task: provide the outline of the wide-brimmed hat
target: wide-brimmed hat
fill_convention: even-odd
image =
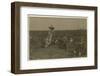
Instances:
[[[50,27],[49,25],[49,29],[53,30],[54,28],[52,24]]]

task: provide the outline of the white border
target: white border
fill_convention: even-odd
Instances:
[[[21,19],[20,22],[20,45],[21,43],[20,48],[21,46],[20,51],[20,65],[21,63],[20,68],[21,70],[30,69],[35,69],[50,68],[64,67],[68,67],[83,66],[94,65],[94,11],[82,10],[66,9],[58,9],[60,10],[53,8],[54,9],[50,8],[46,8],[34,7],[21,7],[20,12]],[[29,61],[28,56],[28,50],[29,52],[28,45],[29,45],[28,40],[28,22],[27,18],[28,20],[27,15],[29,14],[45,15],[52,15],[65,16],[69,17],[67,16],[82,17],[87,17],[87,53],[88,57],[80,58],[72,58],[56,59],[40,60],[33,60]]]

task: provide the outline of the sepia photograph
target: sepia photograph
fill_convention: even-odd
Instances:
[[[85,17],[63,16],[54,16],[50,15],[52,16],[42,15],[35,15],[29,14],[28,17],[28,24],[29,30],[28,28],[29,36],[29,60],[47,59],[52,59],[69,58],[74,58],[87,57],[87,18]]]
[[[97,7],[93,6],[70,5],[58,4],[39,3],[25,2],[15,2],[11,3],[11,72],[15,74],[35,73],[51,72],[66,71],[82,70],[91,69],[97,69],[97,53],[98,55],[97,46],[97,28],[98,30],[97,23]]]

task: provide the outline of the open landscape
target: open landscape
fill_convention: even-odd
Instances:
[[[52,44],[48,47],[45,47],[45,41],[48,34],[48,31],[29,31],[29,46],[30,44],[29,51],[29,55],[30,53],[29,58],[30,60],[45,59],[50,59],[65,58],[71,58],[82,57],[86,57],[87,55],[87,36],[86,32],[88,31],[84,30],[80,29],[81,30],[56,30],[54,31],[54,35],[52,40]]]
[[[29,14],[28,16],[29,32],[28,30],[29,34],[29,58],[30,60],[51,59],[70,58],[74,58],[87,57],[87,17],[75,16],[66,16],[50,15],[39,15]]]

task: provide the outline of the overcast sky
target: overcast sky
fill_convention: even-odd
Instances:
[[[29,30],[36,31],[41,31],[45,30],[43,31],[50,29],[48,28],[51,24],[52,25],[55,27],[55,30],[73,30],[86,29],[87,27],[87,22],[86,18],[61,18],[47,17],[28,17],[29,26]]]

